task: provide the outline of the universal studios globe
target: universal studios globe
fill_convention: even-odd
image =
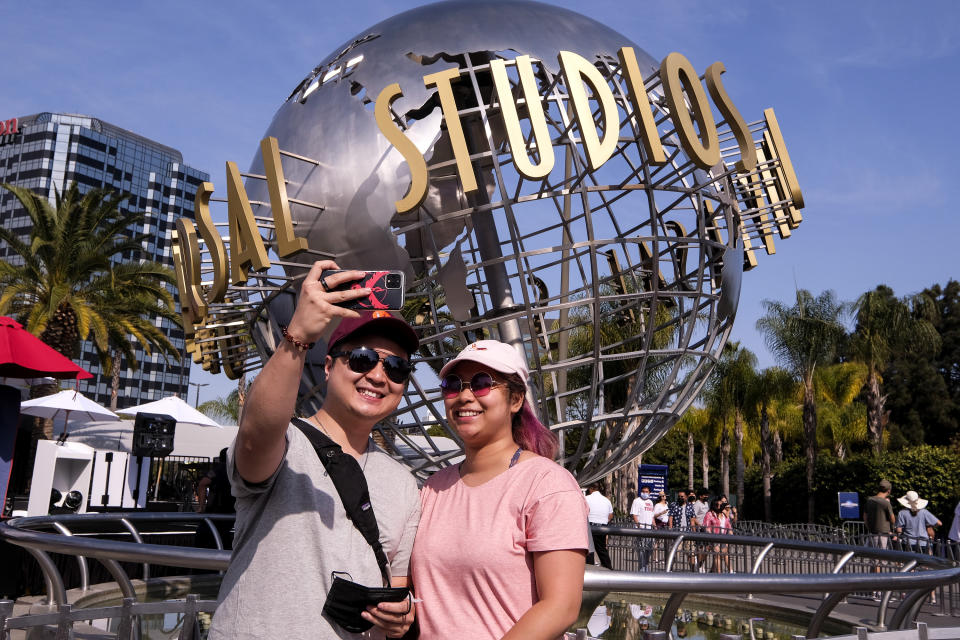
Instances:
[[[495,1],[438,3],[403,13],[374,26],[333,51],[294,88],[265,133],[277,139],[295,234],[307,239],[309,249],[251,276],[246,287],[233,287],[225,309],[240,310],[262,361],[271,355],[294,308],[297,281],[314,260],[330,256],[343,268],[404,270],[406,277],[405,315],[422,338],[416,371],[397,413],[377,427],[379,443],[421,477],[461,455],[459,440],[445,423],[436,372],[466,344],[487,336],[509,342],[522,352],[532,371],[529,398],[542,419],[560,437],[562,461],[584,484],[636,459],[674,424],[700,391],[728,336],[738,303],[745,244],[782,221],[791,208],[788,196],[763,225],[755,225],[761,204],[745,217],[744,192],[732,170],[737,154],[725,150],[723,161],[706,171],[693,163],[680,142],[658,74],[661,65],[625,37],[585,16],[542,3]],[[597,116],[594,138],[610,132],[615,146],[600,167],[591,165],[586,137],[558,58],[562,50],[579,55],[602,75],[617,117]],[[397,205],[413,189],[410,159],[389,141],[376,119],[377,96],[395,82],[398,86],[387,117],[425,159],[428,175],[424,200],[401,214]],[[666,162],[654,164],[641,140],[641,124],[618,50],[633,47]],[[301,383],[299,411],[307,415],[322,404],[324,343],[311,350]],[[260,153],[247,175],[246,190],[254,207],[265,208],[271,198]],[[450,82],[460,131],[444,111],[442,91],[424,77],[458,67]],[[533,124],[534,96],[538,96],[546,127],[538,132]],[[596,88],[585,94],[591,112],[604,113]],[[513,95],[513,137],[501,95]],[[720,141],[734,139],[729,127],[720,126]],[[469,157],[457,152],[458,138],[466,144]],[[531,179],[534,165],[550,170]],[[500,64],[500,86],[491,71]]]

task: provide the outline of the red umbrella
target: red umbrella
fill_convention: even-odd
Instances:
[[[0,317],[0,377],[23,378],[31,378],[50,377],[62,379],[81,379],[92,378],[92,375],[27,331],[18,322],[8,317]]]

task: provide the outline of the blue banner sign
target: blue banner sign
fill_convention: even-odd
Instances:
[[[661,492],[667,493],[667,483],[668,465],[644,464],[639,465],[638,482],[638,496],[641,487],[646,486],[650,487],[652,495],[657,495]]]
[[[842,520],[860,520],[859,494],[856,492],[838,492],[838,497],[839,515]]]

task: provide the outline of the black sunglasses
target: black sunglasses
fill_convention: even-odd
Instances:
[[[465,388],[469,388],[475,397],[481,397],[485,396],[495,387],[504,385],[505,383],[495,381],[489,373],[483,372],[478,372],[471,378],[469,382],[465,382],[458,376],[454,374],[449,374],[443,378],[440,384],[440,388],[444,398],[452,398],[458,395]]]
[[[348,357],[348,366],[354,372],[364,374],[369,372],[375,368],[378,362],[382,362],[384,371],[389,379],[395,383],[406,383],[414,367],[409,360],[395,355],[381,356],[376,350],[366,347],[358,347],[348,351],[336,351],[329,354],[333,359],[344,356]]]

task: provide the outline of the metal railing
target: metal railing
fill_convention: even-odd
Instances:
[[[619,526],[592,529],[606,534],[617,572],[586,567],[584,591],[670,593],[660,620],[660,630],[669,632],[674,616],[689,594],[825,593],[825,598],[809,622],[806,637],[816,637],[833,609],[849,594],[885,592],[878,603],[877,628],[902,628],[915,619],[922,603],[936,589],[945,612],[958,613],[960,565],[946,557],[828,542],[743,535],[721,535],[688,531],[653,530]],[[180,638],[194,638],[196,613],[214,611],[216,601],[192,599],[139,603],[133,582],[119,563],[142,563],[144,576],[150,575],[150,565],[223,571],[229,563],[230,552],[222,550],[216,524],[233,516],[205,514],[132,512],[18,518],[0,524],[0,537],[27,550],[37,561],[45,577],[47,599],[52,611],[32,616],[12,616],[12,603],[0,601],[1,631],[50,624],[67,634],[76,621],[107,618],[118,624],[117,637],[136,637],[137,617],[157,613],[182,615]],[[67,587],[50,554],[74,555],[80,571],[78,587],[81,594],[89,588],[89,558],[104,565],[117,584],[123,599],[121,606],[75,609],[68,601]],[[142,542],[144,529],[171,529],[185,524],[209,527],[218,549],[203,549]],[[737,579],[718,573],[689,573],[698,564],[725,556]],[[898,597],[896,608],[887,615],[894,592]],[[124,635],[128,623],[134,636]],[[645,572],[633,571],[643,563]]]

